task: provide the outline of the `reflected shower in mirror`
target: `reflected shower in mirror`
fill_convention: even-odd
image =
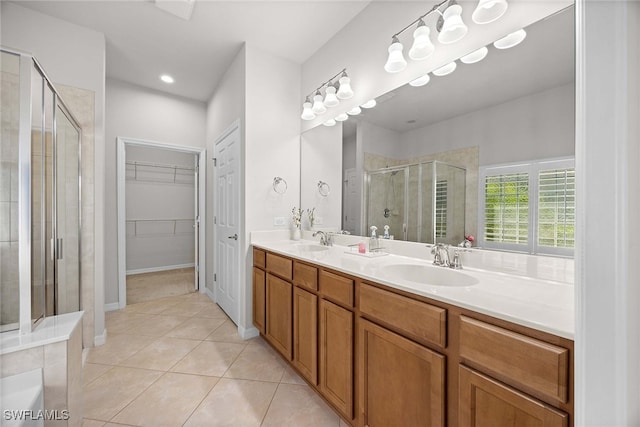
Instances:
[[[489,44],[486,57],[478,63],[459,63],[454,73],[442,77],[432,76],[427,84],[417,87],[407,84],[376,98],[377,106],[333,127],[319,126],[301,134],[301,202],[304,207],[318,207],[316,184],[321,178],[331,183],[332,192],[320,209],[326,221],[317,228],[346,230],[358,235],[368,235],[368,226],[376,225],[381,234],[387,220],[394,238],[431,243],[440,240],[436,218],[445,201],[437,202],[439,174],[429,184],[423,180],[432,175],[427,166],[445,164],[465,172],[455,182],[465,191],[447,191],[447,224],[456,221],[464,224],[447,243],[459,243],[468,234],[479,235],[479,169],[489,166],[524,163],[546,159],[573,157],[575,152],[574,51],[574,10],[572,6],[526,27],[526,40],[511,49],[498,49]],[[419,183],[430,190],[429,194],[410,191]]]

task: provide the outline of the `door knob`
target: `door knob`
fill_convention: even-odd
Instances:
[[[237,233],[232,236],[228,236],[228,239],[238,240],[238,236]]]

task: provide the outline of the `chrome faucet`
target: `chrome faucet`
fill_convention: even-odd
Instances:
[[[448,245],[441,243],[437,243],[432,246],[431,253],[434,257],[433,264],[438,266],[451,267],[448,249]]]
[[[320,245],[325,246],[333,246],[333,235],[330,233],[326,233],[322,231],[315,231],[312,236],[315,237],[320,234]]]

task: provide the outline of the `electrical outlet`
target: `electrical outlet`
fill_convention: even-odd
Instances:
[[[286,225],[285,217],[274,217],[274,223],[273,221],[274,226],[282,226]]]

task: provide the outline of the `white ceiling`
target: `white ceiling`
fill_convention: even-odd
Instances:
[[[244,42],[300,64],[311,56],[370,2],[362,0],[340,1],[238,1],[196,0],[190,21],[186,21],[157,8],[152,0],[102,1],[30,1],[20,0],[15,3],[51,16],[104,33],[106,40],[106,71],[107,77],[201,101],[208,101],[218,83]],[[163,72],[173,76],[177,82],[169,86],[159,81],[159,77]]]
[[[502,103],[527,95],[539,92],[574,81],[574,11],[572,7],[526,27],[527,37],[520,45],[506,50],[499,50],[490,45],[487,57],[479,63],[466,65],[459,62],[456,71],[445,77],[431,76],[431,80],[427,85],[417,88],[406,85],[378,98],[379,103],[374,109],[364,110],[357,120],[365,120],[387,128],[402,132],[423,127],[437,122]],[[356,119],[344,122],[344,134],[349,135],[355,132]]]

